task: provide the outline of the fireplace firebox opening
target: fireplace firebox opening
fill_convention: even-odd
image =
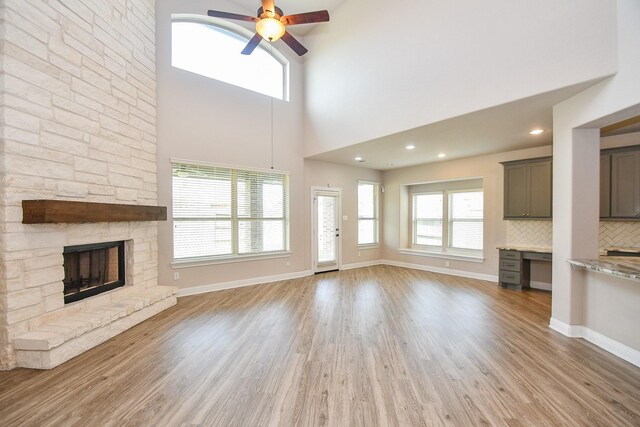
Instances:
[[[65,247],[63,252],[65,276],[64,281],[64,300],[65,304],[73,302],[111,290],[125,285],[125,241],[99,243]]]

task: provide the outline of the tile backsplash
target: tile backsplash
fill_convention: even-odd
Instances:
[[[516,245],[546,247],[552,246],[552,221],[507,221],[507,243]],[[601,249],[611,247],[640,247],[640,222],[636,221],[600,221],[599,240],[599,246]]]
[[[640,247],[640,222],[636,221],[600,221],[600,230],[599,241],[600,248],[615,247]]]
[[[552,247],[552,221],[534,221],[524,220],[522,221],[507,221],[507,243],[516,245],[542,247]]]

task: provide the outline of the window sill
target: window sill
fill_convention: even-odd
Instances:
[[[172,269],[177,269],[220,264],[246,262],[251,261],[291,257],[291,251],[281,251],[279,252],[271,252],[262,254],[242,255],[234,256],[193,258],[182,260],[175,260],[171,263]]]
[[[485,259],[481,252],[477,255],[467,253],[457,252],[459,253],[454,252],[432,251],[412,249],[399,249],[397,253],[409,255],[438,258],[465,261],[479,263],[483,263]]]
[[[375,243],[377,244],[366,244],[358,245],[358,249],[361,250],[375,249],[379,248],[379,244]]]

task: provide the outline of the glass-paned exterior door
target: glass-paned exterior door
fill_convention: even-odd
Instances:
[[[314,190],[313,196],[314,200],[314,272],[321,272],[339,269],[340,259],[340,194],[338,191],[322,190]]]

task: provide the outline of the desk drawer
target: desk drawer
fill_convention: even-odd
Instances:
[[[504,283],[519,284],[521,283],[520,277],[521,277],[519,272],[500,271],[499,274],[499,281]]]
[[[505,259],[521,260],[522,254],[520,251],[503,250],[500,250],[500,258]]]
[[[521,260],[501,259],[500,262],[499,269],[502,270],[506,270],[515,272],[519,272],[521,269]]]
[[[550,253],[527,252],[526,252],[524,255],[525,260],[526,259],[535,260],[548,261],[552,261],[552,254]]]

